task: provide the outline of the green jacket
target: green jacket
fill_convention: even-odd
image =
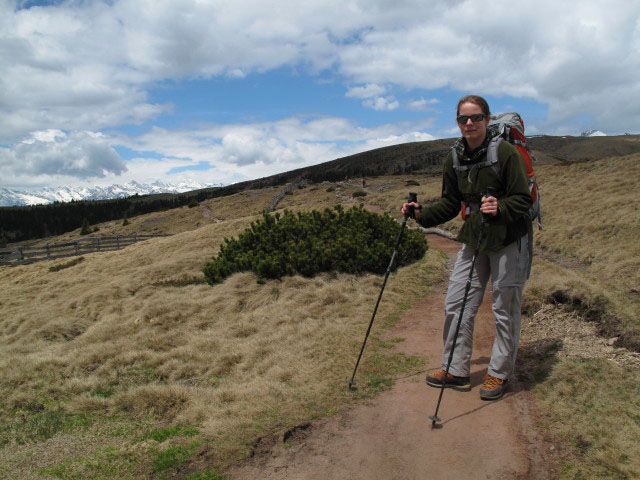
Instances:
[[[444,163],[442,195],[439,201],[422,210],[422,217],[418,222],[425,227],[432,227],[451,220],[460,213],[463,199],[477,198],[478,203],[482,193],[486,192],[488,187],[494,187],[497,191],[499,213],[495,216],[489,216],[480,248],[481,253],[498,251],[527,233],[532,224],[527,213],[533,201],[528,188],[528,181],[524,163],[516,148],[507,141],[503,141],[498,148],[498,175],[491,166],[480,168],[473,168],[467,171],[456,171],[453,166],[452,155],[450,151]],[[482,146],[472,152],[467,152],[465,139],[460,138],[455,145],[461,165],[478,164],[486,159],[486,148],[492,134],[489,130],[487,136]],[[476,247],[482,213],[478,212],[468,217],[460,231],[457,239],[470,246]]]

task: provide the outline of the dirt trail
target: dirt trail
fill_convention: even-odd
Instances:
[[[478,393],[488,362],[495,331],[488,290],[476,320],[471,378],[472,392],[445,390],[439,414],[443,427],[432,431],[429,416],[434,413],[439,391],[426,385],[423,372],[406,378],[396,379],[395,387],[366,404],[356,406],[293,433],[292,438],[258,453],[246,464],[229,472],[233,480],[254,479],[321,480],[329,479],[406,480],[445,479],[537,479],[548,478],[542,457],[543,443],[532,428],[535,420],[530,412],[528,394],[515,381],[500,402],[481,401]],[[437,292],[414,304],[390,335],[406,338],[397,348],[409,354],[425,355],[429,369],[440,369],[444,296],[446,287],[444,283]],[[430,234],[429,247],[444,251],[453,259],[459,247],[459,243]]]

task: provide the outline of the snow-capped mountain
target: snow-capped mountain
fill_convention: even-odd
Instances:
[[[148,184],[143,184],[133,181],[124,185],[116,184],[104,187],[97,186],[91,187],[73,187],[65,186],[57,188],[46,187],[35,191],[21,191],[4,188],[0,188],[0,206],[20,206],[42,204],[47,204],[55,202],[68,202],[74,200],[102,200],[128,197],[137,194],[180,193],[205,188],[221,186],[222,184],[209,184],[203,185],[193,181],[183,181],[177,184],[171,184],[158,181]]]
[[[605,133],[599,130],[591,130],[581,133],[581,136],[586,137],[603,136],[607,136]]]

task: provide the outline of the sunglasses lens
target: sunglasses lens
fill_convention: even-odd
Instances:
[[[472,115],[458,115],[457,118],[458,123],[462,124],[466,124],[470,118],[474,123],[476,123],[481,121],[485,118],[485,114],[474,114]]]

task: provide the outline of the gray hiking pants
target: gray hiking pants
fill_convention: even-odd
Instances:
[[[521,324],[521,301],[524,284],[527,278],[530,265],[529,235],[525,235],[498,252],[478,255],[449,373],[458,376],[469,376],[473,341],[474,318],[482,301],[489,276],[492,280],[493,294],[492,308],[496,321],[496,332],[488,372],[491,375],[505,380],[513,373],[519,341]],[[472,261],[474,248],[464,244],[458,254],[450,280],[445,302],[444,349],[442,360],[443,368],[446,368],[461,307]]]

